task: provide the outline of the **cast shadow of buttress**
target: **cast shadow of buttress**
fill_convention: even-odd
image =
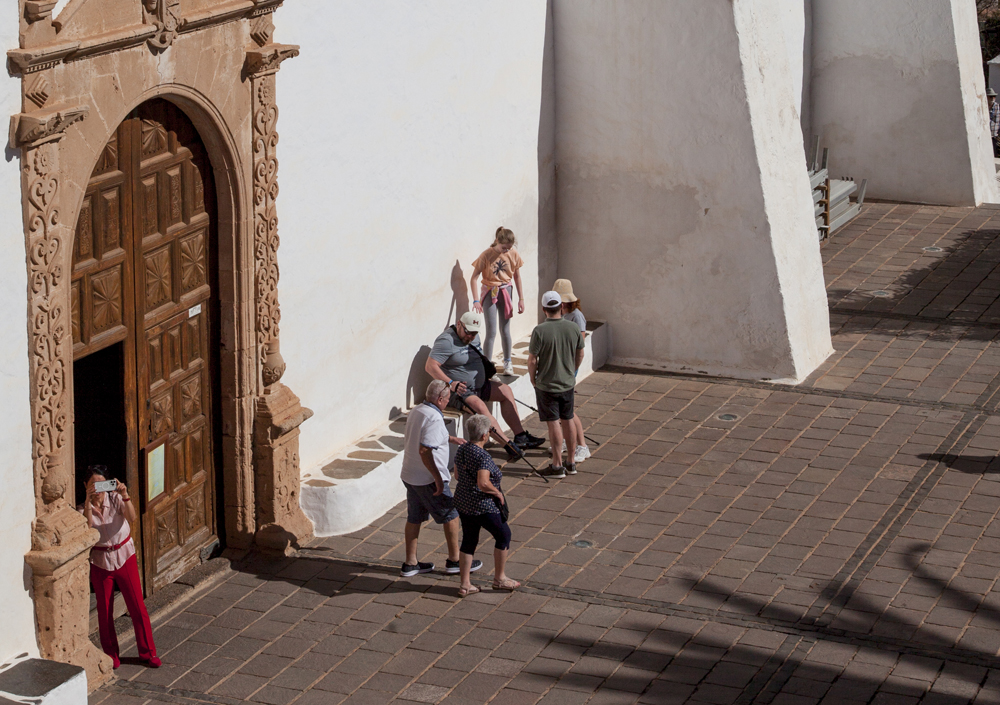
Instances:
[[[411,363],[406,385],[406,404],[408,409],[423,401],[426,388],[432,378],[425,372],[425,367],[431,348],[425,343],[419,349]],[[464,273],[459,260],[456,260],[450,274],[450,284],[453,294],[445,324],[442,330],[459,318],[470,309],[469,293]]]

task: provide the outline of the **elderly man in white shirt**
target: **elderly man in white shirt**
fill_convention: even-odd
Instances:
[[[400,572],[401,576],[406,577],[434,570],[435,564],[417,561],[417,542],[422,524],[431,517],[443,527],[448,549],[445,573],[456,574],[460,573],[459,556],[459,540],[460,524],[449,483],[451,478],[448,468],[449,454],[448,443],[463,445],[464,439],[450,436],[444,421],[443,411],[450,401],[451,393],[446,382],[434,379],[427,387],[425,401],[410,411],[406,423],[401,478],[407,490],[407,520],[404,531],[406,556]],[[478,559],[473,565],[473,572],[483,565]]]

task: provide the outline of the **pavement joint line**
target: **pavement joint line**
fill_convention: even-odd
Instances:
[[[708,375],[704,375],[608,364],[601,368],[600,372],[640,375],[654,377],[676,378],[681,380],[733,386],[744,388],[805,395],[885,404],[939,411],[957,411],[962,412],[973,411],[992,416],[997,415],[997,410],[973,404],[962,404],[951,402],[931,402],[905,398],[900,398],[845,391],[831,390],[773,382],[746,380]]]
[[[746,687],[733,705],[750,705],[758,702],[764,705],[771,702],[791,677],[795,670],[809,652],[815,642],[800,637],[788,636],[777,651],[773,653],[764,666]],[[802,649],[802,643],[808,643],[808,648]],[[799,658],[794,657],[801,651]]]
[[[846,316],[897,320],[924,323],[929,323],[954,327],[969,327],[1000,331],[1000,322],[994,323],[983,321],[972,321],[933,317],[916,314],[906,314],[887,311],[875,311],[860,309],[834,307],[829,309],[831,315],[842,315]]]
[[[240,705],[245,702],[244,700],[205,693],[197,693],[190,691],[134,681],[118,680],[109,687],[123,694],[127,694],[137,691],[150,695],[168,696],[172,698],[178,698],[182,702],[209,703],[215,703],[219,705]]]
[[[748,629],[757,629],[776,632],[803,639],[833,641],[839,643],[935,659],[956,661],[971,665],[996,669],[996,657],[956,647],[922,645],[910,640],[850,631],[802,621],[795,622],[775,617],[768,617],[722,609],[711,609],[623,595],[612,595],[597,591],[526,581],[522,581],[522,585],[516,592],[555,598],[570,598],[596,606],[604,606],[700,620]],[[383,559],[353,556],[328,549],[302,548],[297,551],[298,557],[341,561],[360,566],[397,567],[399,562]],[[481,587],[491,585],[489,580],[473,579],[473,583]]]
[[[923,501],[944,475],[947,464],[939,460],[928,460],[910,481],[866,538],[830,583],[835,589],[825,589],[817,601],[825,604],[816,612],[816,603],[805,615],[826,626],[833,622],[852,596],[857,586],[872,569],[898,535],[914,512],[918,510]],[[966,445],[985,422],[985,416],[970,414],[965,415],[935,451],[935,455],[944,455]]]

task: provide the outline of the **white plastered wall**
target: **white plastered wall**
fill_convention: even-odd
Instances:
[[[0,363],[0,406],[3,410],[3,422],[0,429],[0,530],[0,664],[21,653],[38,655],[33,606],[30,592],[31,576],[23,556],[30,550],[30,531],[35,507],[32,469],[27,342],[27,280],[22,215],[19,152],[8,147],[4,138],[5,147],[0,165],[0,210],[5,216],[0,222],[0,245],[5,256],[0,258]],[[0,115],[9,116],[21,112],[20,81],[4,72],[0,80]],[[17,2],[11,0],[3,3],[4,21],[0,22],[0,40],[4,50],[18,46]]]
[[[522,271],[527,310],[513,322],[514,338],[526,335],[537,321],[540,251],[544,252],[543,278],[554,276],[554,240],[547,225],[539,242],[539,192],[543,195],[542,221],[551,220],[551,176],[553,165],[545,142],[551,143],[551,102],[542,101],[547,0],[441,0],[434,2],[387,0],[375,12],[369,0],[296,0],[276,12],[276,41],[302,45],[301,56],[284,64],[278,77],[279,178],[281,345],[288,369],[283,380],[316,415],[302,427],[301,463],[307,469],[387,420],[391,413],[422,396],[422,364],[421,351],[469,304],[468,283],[472,261],[491,243],[495,229],[502,224],[513,229],[526,264]]]
[[[829,148],[831,173],[869,179],[868,194],[874,198],[955,205],[976,205],[997,200],[975,8],[971,0],[812,0],[812,131]]]
[[[798,85],[789,66],[785,29],[774,0],[556,0],[555,9],[557,112],[557,214],[561,276],[570,276],[588,314],[611,322],[614,360],[660,368],[756,378],[803,378],[832,352],[825,295],[796,105]]]

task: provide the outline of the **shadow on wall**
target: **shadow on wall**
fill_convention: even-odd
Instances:
[[[557,175],[555,135],[556,103],[554,66],[553,1],[548,0],[546,11],[541,82],[539,125],[537,147],[538,185],[537,227],[538,237],[538,293],[547,292],[558,275],[559,254],[558,250],[555,200]],[[527,301],[526,312],[530,316],[532,309],[536,311],[537,321],[543,317],[537,302],[533,306]]]
[[[432,379],[425,371],[425,367],[431,348],[427,345],[422,345],[412,361],[407,381],[406,394],[406,404],[408,409],[412,408],[424,400],[426,388]]]
[[[462,268],[458,259],[455,264],[451,272],[451,280],[450,284],[453,292],[453,296],[445,324],[442,330],[455,321],[459,319],[462,315],[470,310],[470,303],[468,285]]]

